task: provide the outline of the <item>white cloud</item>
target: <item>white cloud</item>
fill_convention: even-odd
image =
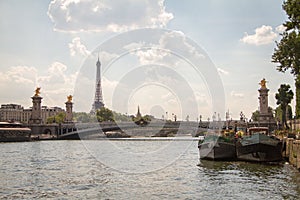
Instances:
[[[6,93],[5,97],[1,97],[0,100],[1,102],[5,102],[7,97],[13,97],[21,102],[17,102],[22,104],[26,107],[30,101],[30,97],[34,94],[35,87],[41,87],[41,94],[44,98],[43,101],[43,105],[54,106],[59,106],[63,107],[66,100],[66,96],[73,93],[72,92],[74,89],[74,83],[78,73],[67,74],[67,66],[59,62],[55,62],[47,69],[47,75],[41,75],[42,72],[35,67],[29,66],[13,66],[8,69],[8,71],[0,73],[0,88],[1,92]],[[28,99],[25,98],[27,95]],[[6,86],[9,85],[9,87]]]
[[[103,97],[104,102],[107,107],[112,108],[112,104],[111,99],[113,98],[113,94],[116,87],[117,87],[118,83],[119,82],[110,80],[103,76],[102,79],[102,87]]]
[[[36,85],[37,71],[34,67],[28,66],[12,66],[5,72],[0,72],[0,90],[2,94],[0,97],[0,102],[3,103],[16,103],[20,104],[24,106],[29,106],[31,100],[30,98],[34,91]],[[28,99],[24,98],[24,96],[26,97],[27,95]]]
[[[122,47],[126,50],[129,50],[138,49],[144,46],[146,44],[142,42],[140,42],[136,43],[138,42],[135,42],[128,44]]]
[[[71,43],[69,43],[70,55],[73,56],[79,55],[80,56],[86,56],[90,55],[90,51],[87,50],[86,46],[82,44],[80,39],[79,37],[75,37],[75,39],[74,37]]]
[[[137,56],[140,64],[149,64],[153,63],[160,64],[165,64],[169,66],[175,66],[180,63],[179,62],[182,58],[189,59],[193,58],[196,59],[205,59],[205,55],[202,54],[188,39],[185,34],[179,31],[168,31],[161,35],[158,41],[151,41],[151,43],[145,43],[141,42],[137,43],[132,43],[122,47],[127,50],[137,50],[131,52],[131,54]]]
[[[47,71],[48,71],[47,75],[43,76],[39,76],[37,80],[37,84],[49,92],[56,93],[60,90],[58,89],[64,88],[64,90],[69,90],[67,91],[73,90],[77,73],[73,74],[67,74],[67,66],[59,62],[55,62],[50,65]]]
[[[264,25],[260,27],[255,29],[255,34],[251,35],[248,35],[248,33],[245,33],[245,35],[240,41],[247,44],[253,44],[257,46],[262,45],[264,45],[272,43],[277,36],[278,35],[274,32],[273,31],[271,26],[268,26]]]
[[[48,10],[48,15],[54,24],[54,29],[58,31],[76,32],[85,31],[110,31],[117,32],[130,30],[143,27],[165,27],[168,22],[173,18],[173,14],[165,11],[164,0],[104,0],[100,1],[92,0],[52,0],[49,5]]]
[[[283,33],[286,29],[286,27],[282,25],[278,25],[280,26],[277,26],[275,30],[279,33]]]
[[[229,72],[223,69],[219,68],[217,68],[217,69],[219,73],[219,74],[228,75],[229,73]]]
[[[196,90],[195,95],[196,100],[198,103],[202,108],[205,107],[207,108],[209,104],[210,98],[205,94],[199,91],[197,91]]]
[[[244,94],[242,93],[240,93],[233,91],[229,94],[233,97],[236,98],[244,98]]]
[[[8,83],[13,82],[15,82],[19,84],[35,84],[36,81],[37,71],[34,67],[24,66],[12,66],[9,71],[1,76],[2,78],[3,79],[8,81]]]
[[[77,76],[77,72],[75,73],[68,74],[67,70],[67,66],[59,62],[53,62],[49,67],[47,71],[47,75],[42,76],[38,76],[37,82],[37,86],[41,87],[42,95],[44,98],[44,104],[47,105],[54,106],[52,105],[57,105],[63,107],[64,107],[64,103],[66,100],[66,96],[72,94],[73,94],[74,90],[75,81]]]
[[[189,57],[192,55],[195,57],[200,58],[205,58],[205,56],[198,51],[193,44],[189,41],[184,33],[180,31],[169,31],[171,32],[167,32],[163,35],[162,36],[159,41],[159,44],[161,48],[168,49],[180,54],[180,56]]]
[[[170,54],[166,51],[161,49],[153,48],[152,48],[150,49],[137,51],[136,54],[138,57],[141,65],[146,64],[156,63],[162,60],[166,56]]]

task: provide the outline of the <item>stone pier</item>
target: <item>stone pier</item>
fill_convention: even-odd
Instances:
[[[285,142],[286,142],[286,151],[283,152],[283,156],[288,160],[290,164],[297,168],[299,171],[300,169],[300,140],[296,140],[291,138],[287,138]]]
[[[73,121],[73,110],[72,110],[73,108],[72,95],[70,95],[66,98],[68,99],[66,103],[65,101],[66,107],[66,112],[65,123],[72,123]]]
[[[42,98],[43,97],[39,96],[40,92],[40,88],[38,88],[35,90],[35,94],[32,98],[31,96],[33,105],[31,115],[29,122],[29,124],[42,124],[43,122],[42,123],[41,112],[41,102]]]

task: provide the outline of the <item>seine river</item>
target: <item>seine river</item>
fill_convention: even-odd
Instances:
[[[170,141],[120,140],[111,141],[107,140],[101,141],[48,141],[17,143],[0,143],[1,160],[0,171],[0,198],[5,199],[47,199],[51,198],[58,199],[273,199],[300,199],[300,173],[288,164],[270,165],[255,164],[243,162],[216,162],[208,161],[199,163],[197,141],[180,141],[174,140]]]

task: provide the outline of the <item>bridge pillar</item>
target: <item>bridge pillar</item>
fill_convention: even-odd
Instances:
[[[32,97],[31,96],[33,105],[32,109],[31,116],[29,120],[29,124],[42,124],[41,111],[41,103],[42,97],[39,96],[39,92],[35,92],[37,93]]]
[[[66,112],[65,123],[69,123],[73,122],[73,114],[72,110],[73,106],[72,97],[71,94],[69,97],[68,95],[68,100],[69,101],[65,102],[66,106]]]

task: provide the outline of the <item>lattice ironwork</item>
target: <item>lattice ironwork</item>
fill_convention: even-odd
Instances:
[[[96,111],[97,110],[103,107],[104,107],[104,105],[102,93],[101,76],[101,64],[98,55],[98,59],[96,63],[96,79],[95,94],[94,101],[92,105],[92,108],[91,113],[95,113]]]

